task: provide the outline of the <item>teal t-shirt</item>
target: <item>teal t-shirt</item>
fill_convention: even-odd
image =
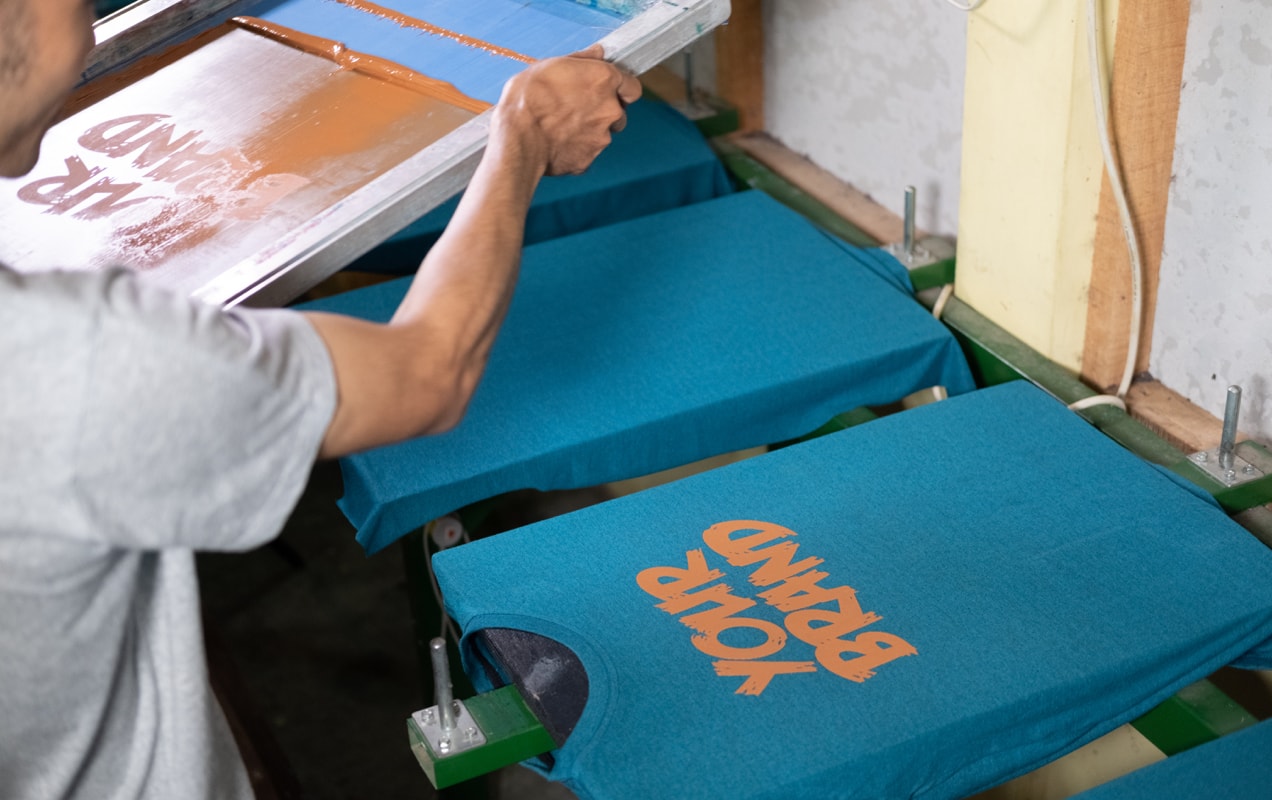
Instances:
[[[475,631],[509,627],[548,636],[573,650],[587,671],[587,707],[547,773],[585,798],[799,798],[962,797],[1028,771],[1147,711],[1175,691],[1259,647],[1272,633],[1272,554],[1210,501],[1125,451],[1040,390],[1021,382],[964,395],[441,553],[434,564],[449,609],[465,632],[466,669],[486,688],[492,683],[478,665]]]
[[[911,297],[908,277],[899,262],[882,252],[845,246],[760,191],[748,191],[531,246],[524,251],[519,284],[483,377],[463,420],[454,430],[348,456],[341,463],[346,493],[339,505],[358,529],[358,541],[372,553],[438,516],[511,490],[576,488],[643,475],[732,451],[800,437],[838,414],[865,405],[883,405],[930,386],[944,385],[952,395],[974,388],[970,373],[954,336]],[[384,321],[389,319],[408,286],[400,280],[328,298],[305,307]]]

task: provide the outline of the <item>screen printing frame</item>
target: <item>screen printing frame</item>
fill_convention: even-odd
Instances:
[[[229,307],[237,305],[267,306],[284,304],[333,274],[464,188],[475,170],[488,139],[491,114],[488,110],[327,208],[264,249],[230,267],[191,293],[198,300]],[[97,42],[83,76],[86,82],[101,77],[154,50],[178,42],[245,11],[253,0],[143,0],[98,21],[95,28]],[[607,59],[635,74],[643,73],[728,19],[731,0],[656,0],[601,40]]]

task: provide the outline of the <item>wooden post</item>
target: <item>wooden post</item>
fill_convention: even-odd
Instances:
[[[739,113],[740,131],[750,131],[764,129],[764,39],[761,0],[732,0],[730,21],[716,31],[716,81],[718,94],[737,108]]]
[[[1110,116],[1114,142],[1140,246],[1143,268],[1144,311],[1136,370],[1146,370],[1151,345],[1155,305],[1174,150],[1189,13],[1189,0],[1121,0],[1112,68]],[[1131,295],[1129,259],[1115,202],[1107,176],[1102,179],[1081,371],[1083,379],[1097,389],[1110,389],[1120,381],[1128,348]]]

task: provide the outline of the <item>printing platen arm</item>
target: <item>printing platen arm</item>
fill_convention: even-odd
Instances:
[[[494,691],[478,695],[465,701],[465,707],[484,738],[484,744],[443,754],[436,745],[430,743],[426,731],[429,724],[428,713],[437,707],[416,712],[406,721],[411,749],[424,772],[436,788],[443,789],[548,752],[554,745],[546,730],[531,713],[515,686],[507,686]]]
[[[510,685],[464,700],[452,698],[451,677],[444,639],[435,638],[429,644],[437,704],[414,713],[406,722],[412,752],[434,786],[441,789],[547,753],[558,744],[527,703],[518,687]],[[584,675],[581,700],[575,704],[573,696],[564,696],[559,704],[571,710],[586,700],[586,679]],[[515,645],[527,636],[515,631],[505,631],[506,639]],[[521,646],[518,651],[524,654],[530,651]],[[539,702],[540,713],[548,710]],[[581,667],[573,674],[583,676]]]

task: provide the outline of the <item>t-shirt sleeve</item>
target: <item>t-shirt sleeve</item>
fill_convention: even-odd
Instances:
[[[336,386],[330,358],[318,334],[300,314],[284,310],[224,310],[150,287],[122,271],[103,275],[84,299],[84,313],[91,314],[84,391],[73,440],[72,477],[74,502],[85,516],[83,530],[103,538],[106,545],[136,548],[184,547],[215,550],[246,549],[276,536],[304,488],[336,403]]]

